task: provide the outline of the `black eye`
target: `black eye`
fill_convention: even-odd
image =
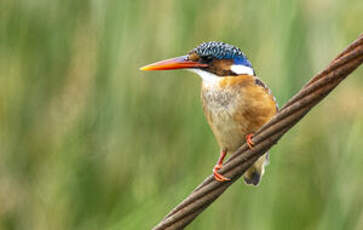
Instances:
[[[207,64],[213,61],[213,58],[210,56],[203,56],[205,57],[201,57],[201,63],[206,64]]]

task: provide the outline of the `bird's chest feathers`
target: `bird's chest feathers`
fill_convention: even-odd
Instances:
[[[238,77],[225,77],[223,78],[219,78],[212,82],[211,81],[207,82],[203,81],[201,95],[203,106],[204,111],[207,115],[212,116],[211,119],[219,119],[226,122],[233,118],[237,111],[239,114],[244,108],[244,104],[246,103],[246,99],[243,90],[244,85],[243,83],[244,79],[235,79]]]
[[[203,105],[207,111],[215,115],[222,113],[229,113],[229,114],[233,113],[233,111],[236,105],[236,94],[237,93],[232,90],[228,89],[221,89],[220,87],[216,86],[208,86],[206,87],[202,87],[202,97]]]
[[[242,81],[235,82],[237,79],[229,78],[223,78],[217,79],[213,82],[207,82],[203,81],[202,86],[201,94],[203,109],[209,124],[220,145],[227,147],[231,150],[239,146],[240,143],[243,139],[244,131],[248,129],[248,124],[245,122],[241,122],[241,115],[244,114],[246,99],[244,93],[240,88],[244,86]]]

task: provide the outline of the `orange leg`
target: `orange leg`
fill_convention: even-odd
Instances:
[[[249,148],[252,149],[254,146],[254,141],[253,143],[252,138],[254,135],[255,134],[251,133],[247,135],[246,136],[246,141]]]
[[[222,149],[221,153],[220,151],[220,156],[216,165],[214,166],[213,171],[214,177],[216,180],[221,182],[228,181],[231,179],[226,177],[225,177],[219,173],[217,171],[223,167],[222,164],[223,166],[223,161],[227,153],[227,151],[226,149]]]

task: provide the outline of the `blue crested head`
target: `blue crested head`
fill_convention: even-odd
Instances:
[[[235,76],[247,74],[248,75],[255,75],[255,72],[250,61],[249,61],[244,53],[238,48],[232,45],[222,42],[211,41],[203,43],[191,51],[188,56],[188,60],[195,61],[204,65],[205,64],[207,66],[202,68],[203,70],[214,74],[218,76]]]
[[[210,41],[212,42],[207,42],[203,43],[196,48],[192,50],[193,53],[193,51],[198,54],[200,58],[215,59],[221,60],[228,59],[232,59],[235,65],[242,65],[253,68],[252,67],[252,65],[249,61],[244,53],[238,48],[232,45],[222,42]]]

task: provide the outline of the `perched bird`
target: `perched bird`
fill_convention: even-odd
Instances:
[[[198,74],[202,78],[201,96],[204,113],[220,147],[220,156],[213,170],[215,179],[221,182],[231,180],[221,174],[217,171],[222,168],[223,161],[227,153],[233,153],[246,141],[249,147],[252,149],[254,144],[252,140],[253,134],[264,124],[272,118],[278,109],[276,101],[268,87],[257,77],[253,68],[246,56],[239,48],[223,42],[212,42],[203,43],[189,52],[187,55],[158,62],[139,68],[144,71],[186,69]],[[244,174],[244,179],[247,184],[259,185],[258,184],[264,172],[264,168],[268,160],[268,152],[257,160]]]

